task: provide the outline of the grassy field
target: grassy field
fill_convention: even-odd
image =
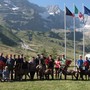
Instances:
[[[28,81],[24,82],[26,81],[20,82],[1,82],[0,85],[0,90],[89,90],[90,88],[90,81],[79,81],[65,80],[48,80],[50,81],[45,80],[43,81]]]

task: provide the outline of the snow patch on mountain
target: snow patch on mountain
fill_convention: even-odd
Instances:
[[[47,7],[47,10],[50,15],[60,14],[60,9],[58,5],[51,5]]]
[[[15,6],[11,9],[14,10],[18,10],[20,8]]]
[[[40,16],[44,19],[50,20],[47,18],[50,16],[55,16],[56,14],[60,14],[60,8],[56,5],[51,5],[46,7],[46,11],[42,13],[39,13]]]

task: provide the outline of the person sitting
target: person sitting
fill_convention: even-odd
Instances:
[[[10,74],[8,68],[8,66],[5,66],[4,71],[3,69],[2,76],[3,76],[2,81],[9,81],[10,79]]]

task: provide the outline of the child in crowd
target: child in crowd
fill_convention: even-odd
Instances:
[[[2,81],[9,81],[10,80],[9,73],[8,66],[5,66],[5,67],[2,73],[2,78],[3,76]]]

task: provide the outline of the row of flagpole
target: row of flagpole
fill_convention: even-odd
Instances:
[[[75,21],[75,17],[73,17],[73,23],[74,27],[73,25],[74,29],[74,66],[76,66],[76,42],[75,44],[76,40],[76,35],[75,30],[76,32],[75,28],[76,30],[75,25],[76,25]],[[74,9],[74,3],[73,5],[73,11]],[[74,10],[74,12],[75,12],[75,11]]]
[[[67,27],[66,24],[66,19],[67,21],[66,15],[73,16],[73,21],[74,35],[74,66],[76,66],[76,33],[75,35],[76,30],[76,26],[75,17],[69,9],[64,5],[64,22],[65,36],[65,57],[67,57],[67,49],[66,45],[67,47],[66,43],[67,45],[66,41],[67,42],[66,38],[67,40],[66,35],[67,32],[66,27]],[[82,17],[83,15],[83,23],[84,25],[84,14],[86,14],[90,16],[90,8],[89,10],[86,6],[82,5],[83,14],[80,12],[81,15],[79,16]],[[85,50],[85,38],[84,31],[85,31],[83,27],[83,58],[84,60]],[[76,13],[77,14],[78,14],[78,10],[76,6],[74,5],[73,4],[74,9],[75,9],[75,7],[77,11],[75,13],[75,10],[74,11],[74,15]]]
[[[83,58],[84,60],[85,50],[85,38],[84,31],[84,27],[83,30]],[[84,4],[82,4],[82,10],[84,15],[84,8],[83,10]],[[83,19],[83,25],[84,23],[84,17]]]
[[[66,27],[66,7],[64,3],[64,23],[65,35],[65,58],[66,56],[67,52],[66,43],[67,45],[66,40],[66,32],[67,34]]]

